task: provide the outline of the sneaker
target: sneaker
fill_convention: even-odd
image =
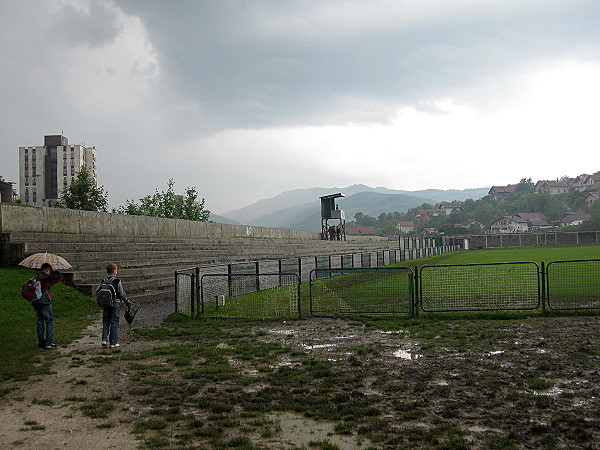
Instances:
[[[106,347],[108,346],[108,342],[106,341],[102,341],[101,345],[103,346],[101,347]]]
[[[52,345],[48,345],[44,347],[44,349],[51,350],[55,348],[56,347],[55,343],[54,345],[50,344]]]
[[[110,345],[110,348],[117,348],[121,346],[119,345],[121,344],[117,343],[113,345]]]

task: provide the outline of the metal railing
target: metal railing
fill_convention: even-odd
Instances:
[[[600,309],[600,260],[554,261],[549,263],[521,262],[457,265],[426,265],[419,268],[399,267],[375,267],[395,261],[388,251],[323,257],[301,258],[192,268],[176,272],[176,311],[188,315],[200,314],[223,317],[301,317],[303,310],[315,316],[361,314],[365,315],[388,314],[415,315],[420,311],[429,313],[458,311],[561,310]],[[300,285],[304,282],[309,282],[309,293],[303,302]]]

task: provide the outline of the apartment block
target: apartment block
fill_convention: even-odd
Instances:
[[[61,198],[62,193],[66,191],[77,175],[78,170],[85,165],[93,178],[97,181],[96,148],[82,145],[69,145],[67,137],[60,135],[46,135],[44,139],[44,146],[19,147],[19,187],[20,197],[25,203],[37,206],[50,206]]]

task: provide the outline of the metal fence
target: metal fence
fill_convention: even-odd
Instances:
[[[544,274],[546,282],[545,285],[545,296],[547,300],[548,307],[555,310],[565,310],[600,309],[600,260],[574,260],[572,261],[555,261],[548,264]]]
[[[258,319],[271,318],[300,317],[301,313],[300,302],[300,283],[297,274],[274,273],[272,274],[205,274],[200,277],[200,306],[199,313],[211,317],[221,317],[254,318]]]
[[[198,267],[176,272],[176,311],[188,315],[201,314],[225,317],[268,317],[301,316],[304,311],[313,315],[388,314],[412,315],[421,312],[525,310],[561,310],[600,309],[600,260],[555,261],[548,264],[531,262],[455,265],[429,265],[413,270],[407,267],[377,267],[392,263],[405,256],[398,250],[355,254],[256,262],[230,265]],[[309,291],[303,301],[300,284],[309,282]]]
[[[409,315],[413,313],[413,274],[411,268],[401,267],[389,267],[387,268],[332,269],[319,269],[311,271],[310,288],[310,313],[314,316],[329,316],[367,314],[371,315],[388,314],[402,314]]]
[[[452,265],[422,266],[419,272],[419,299],[421,309],[426,312],[459,311],[512,310],[529,310],[538,308],[541,303],[541,295],[539,271],[539,266],[534,262],[523,262],[521,263],[507,263]]]
[[[216,265],[201,266],[175,271],[176,285],[176,312],[186,315],[203,314],[202,307],[204,303],[200,286],[200,280],[206,274],[231,275],[228,279],[227,296],[238,288],[241,282],[247,289],[264,287],[264,283],[260,282],[261,278],[249,277],[245,275],[282,274],[296,274],[300,283],[310,282],[311,272],[316,269],[324,270],[329,269],[355,269],[385,267],[391,264],[429,256],[433,256],[461,250],[460,245],[450,245],[435,247],[426,247],[437,243],[433,240],[413,239],[403,243],[407,248],[352,253],[339,255],[333,255],[289,258],[276,260],[265,260]],[[239,278],[232,275],[242,275],[246,277]]]

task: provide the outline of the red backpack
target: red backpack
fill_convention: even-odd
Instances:
[[[34,277],[29,280],[22,286],[21,293],[22,298],[29,302],[33,302],[38,301],[41,296],[41,282]],[[38,298],[38,292],[40,296]]]

